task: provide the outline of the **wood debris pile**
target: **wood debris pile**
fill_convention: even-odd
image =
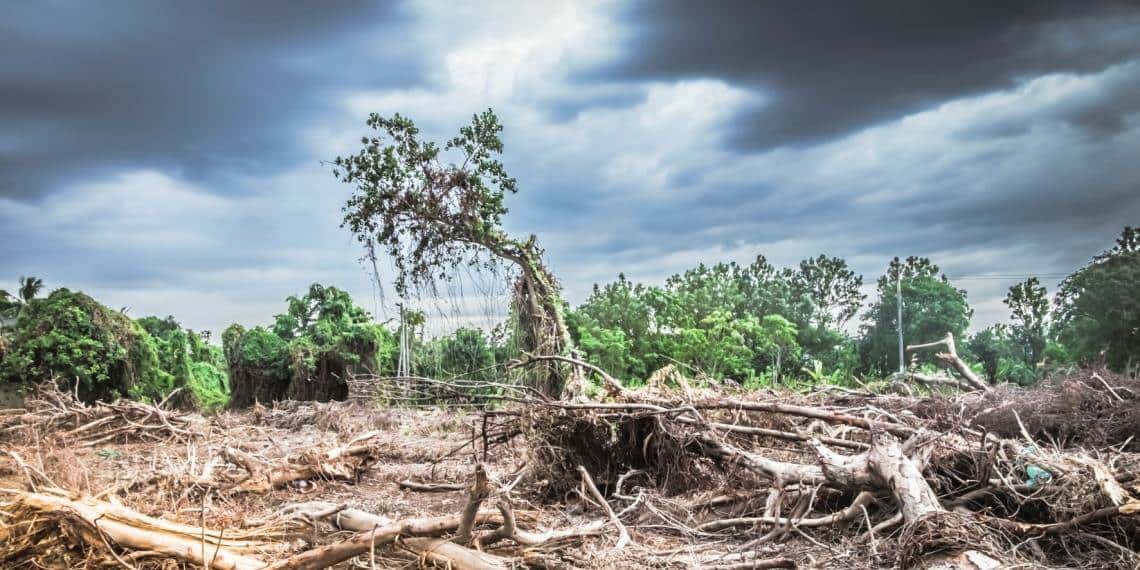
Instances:
[[[384,410],[357,403],[279,406],[223,415],[213,420],[128,402],[82,407],[56,393],[0,415],[7,437],[0,469],[0,567],[257,568],[400,567],[492,568],[541,567],[875,568],[1136,567],[1140,558],[1140,457],[1131,438],[1115,441],[1111,429],[1091,440],[1054,433],[1056,424],[1021,414],[1038,410],[1074,378],[1031,391],[993,390],[920,397],[872,394],[849,389],[808,393],[739,393],[701,387],[682,378],[629,390],[603,377],[608,394],[597,400],[554,400],[499,384],[488,387],[481,412]],[[1099,370],[1097,382],[1085,371],[1077,375],[1087,402],[1116,425],[1140,407],[1137,384]],[[85,472],[67,483],[50,459],[63,453],[88,454],[71,464]],[[57,448],[13,437],[15,425],[50,435]],[[358,413],[364,422],[331,421]],[[994,421],[1008,413],[1012,424]]]

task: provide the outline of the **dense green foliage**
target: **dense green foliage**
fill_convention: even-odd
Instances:
[[[1068,277],[1061,284],[1055,300],[1057,315],[1058,338],[1074,358],[1084,361],[1104,360],[1111,367],[1131,373],[1140,359],[1140,260],[1140,228],[1126,227],[1114,247],[1094,257],[1091,262]]]
[[[67,389],[75,389],[84,400],[111,399],[121,396],[156,398],[163,396],[176,386],[174,376],[161,368],[156,342],[143,327],[125,315],[102,305],[85,294],[58,288],[45,298],[31,299],[25,303],[7,334],[8,347],[0,364],[0,378],[9,382],[28,384],[54,379]]]
[[[753,386],[760,377],[771,383],[784,375],[797,375],[804,366],[820,360],[820,366],[834,366],[844,352],[845,337],[838,327],[858,305],[860,279],[840,259],[823,257],[803,261],[798,269],[778,270],[760,255],[751,264],[721,263],[711,266],[702,265],[667,279],[662,288],[631,283],[621,274],[616,282],[595,287],[590,297],[567,317],[573,336],[587,359],[627,382],[638,383],[667,364],[679,364],[692,374],[713,379],[727,378]]]
[[[1027,352],[1009,326],[998,324],[978,332],[971,336],[966,345],[967,357],[978,361],[985,376],[993,382],[1006,382],[1020,384],[1030,384],[1036,379],[1035,363],[1027,359]]]
[[[897,371],[899,366],[897,329],[898,317],[898,296],[895,291],[901,286],[903,332],[904,342],[911,344],[927,343],[943,338],[948,332],[959,338],[964,338],[973,312],[968,305],[965,291],[952,286],[937,266],[925,258],[911,257],[901,262],[897,257],[891,262],[886,273],[877,282],[878,299],[871,305],[864,318],[860,348],[863,369],[870,374],[885,376]]]
[[[459,377],[480,381],[496,381],[503,370],[496,367],[497,359],[496,351],[489,338],[480,329],[460,328],[451,334],[433,339],[414,346],[415,360],[412,368],[415,374],[431,378],[439,378],[443,379]]]
[[[390,330],[372,322],[367,312],[354,304],[348,292],[314,283],[303,296],[289,296],[286,312],[276,316],[273,328],[256,327],[248,330],[238,325],[232,325],[223,333],[223,346],[233,388],[233,404],[239,406],[249,405],[256,401],[268,402],[285,398],[317,400],[343,399],[347,394],[346,376],[353,373],[387,373],[394,369],[398,345]]]
[[[206,410],[212,410],[222,407],[228,402],[230,391],[228,379],[225,372],[225,363],[221,348],[210,344],[203,339],[201,334],[182,327],[172,315],[163,319],[153,316],[138,319],[138,324],[149,333],[155,345],[160,368],[173,376],[175,387],[184,387],[193,405]]]
[[[959,354],[993,383],[1032,384],[1049,366],[1103,362],[1114,369],[1135,372],[1140,344],[1140,230],[1126,227],[1116,244],[1065,279],[1052,303],[1036,277],[1012,286],[1005,299],[1011,321],[966,335],[972,313],[963,290],[955,288],[929,258],[894,259],[877,282],[878,296],[864,314],[858,337],[844,326],[862,305],[861,280],[840,258],[821,256],[803,261],[796,267],[778,270],[760,255],[750,264],[702,265],[672,276],[659,286],[634,283],[621,274],[611,283],[596,286],[580,307],[563,309],[580,356],[631,385],[642,382],[670,363],[700,381],[732,380],[750,389],[782,383],[840,383],[889,375],[897,369],[896,280],[901,289],[905,341],[909,344],[938,340],[951,331],[959,340]],[[51,378],[88,400],[126,396],[156,400],[183,386],[195,405],[209,410],[224,406],[233,394],[233,406],[286,398],[331,399],[345,396],[345,376],[359,372],[394,374],[399,350],[396,334],[377,323],[342,290],[315,284],[302,296],[291,296],[271,327],[230,326],[223,335],[221,348],[210,343],[208,334],[184,329],[173,317],[132,319],[80,293],[61,288],[40,299],[41,280],[24,278],[16,295],[0,293],[0,380],[26,385]],[[507,323],[488,334],[478,329],[464,328],[426,340],[422,313],[410,311],[408,320],[412,375],[500,382],[509,376],[505,364],[521,355],[519,333]]]
[[[0,351],[0,378],[24,387],[52,378],[66,390],[75,390],[83,400],[110,400],[124,396],[154,400],[163,399],[176,388],[186,388],[180,402],[210,410],[223,405],[229,396],[220,348],[211,345],[194,331],[184,330],[174,317],[147,317],[134,321],[121,312],[112,310],[80,292],[58,289],[45,298],[35,298],[43,285],[42,280],[30,277],[21,279],[17,297],[0,291],[0,298],[7,302],[0,310],[4,312],[3,341]]]

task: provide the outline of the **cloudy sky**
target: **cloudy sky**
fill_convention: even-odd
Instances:
[[[650,283],[702,261],[749,260],[760,252],[781,265],[821,253],[844,256],[872,282],[894,255],[929,255],[970,294],[981,324],[1006,318],[1000,300],[1014,275],[1066,273],[1108,245],[1123,225],[1140,223],[1140,10],[1134,3],[962,2],[503,2],[457,7],[451,2],[109,2],[6,2],[0,20],[0,287],[11,287],[20,275],[40,275],[49,285],[83,289],[133,315],[174,313],[188,326],[219,331],[231,322],[267,323],[286,297],[317,280],[351,290],[378,314],[383,306],[351,236],[339,227],[340,207],[352,189],[335,181],[326,160],[353,151],[368,112],[409,114],[432,136],[445,137],[473,114],[492,106],[506,126],[506,162],[522,188],[510,201],[509,230],[537,233],[572,302],[581,302],[593,282],[612,280],[619,271]],[[478,321],[478,303],[462,305]],[[471,286],[449,296],[474,295]]]

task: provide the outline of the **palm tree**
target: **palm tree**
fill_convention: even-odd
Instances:
[[[37,277],[21,277],[20,280],[19,296],[23,304],[26,304],[36,297],[43,287],[43,280]]]
[[[6,290],[0,290],[0,328],[2,328],[6,320],[10,318],[14,318],[14,314],[18,311],[20,304],[16,297],[12,295]]]
[[[6,321],[14,321],[28,304],[36,297],[43,287],[42,279],[35,277],[20,277],[16,296],[5,290],[0,290],[0,325],[4,325]]]

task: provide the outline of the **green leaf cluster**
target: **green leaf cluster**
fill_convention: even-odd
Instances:
[[[662,287],[631,283],[624,275],[604,286],[595,285],[590,297],[567,317],[576,345],[590,362],[610,371],[627,383],[643,382],[652,372],[670,363],[686,366],[691,374],[755,385],[761,377],[773,382],[797,372],[812,358],[833,366],[846,353],[843,347],[849,341],[838,327],[857,310],[863,297],[859,290],[862,280],[840,259],[823,256],[803,261],[798,268],[776,269],[761,255],[750,264],[721,263],[696,267],[668,278]]]
[[[61,288],[44,298],[31,298],[24,303],[14,323],[6,328],[7,347],[0,362],[0,380],[26,385],[54,379],[65,389],[76,391],[84,401],[109,400],[124,396],[152,399],[162,398],[178,385],[177,368],[163,365],[177,362],[163,351],[164,347],[138,322],[99,303],[84,293]]]
[[[1071,357],[1084,362],[1104,361],[1109,367],[1132,373],[1140,362],[1140,260],[1140,228],[1126,227],[1112,248],[1094,257],[1092,261],[1065,279],[1061,284],[1054,302],[1057,315],[1056,339],[1068,348]]]
[[[370,249],[375,242],[385,248],[397,267],[397,290],[404,291],[412,284],[427,284],[438,278],[446,279],[448,272],[486,249],[500,257],[514,258],[514,245],[501,228],[502,216],[507,213],[504,196],[518,191],[516,180],[508,175],[499,157],[504,149],[500,134],[504,128],[494,113],[488,110],[473,116],[471,123],[460,128],[459,134],[441,147],[435,143],[421,141],[419,129],[411,119],[397,114],[389,118],[372,113],[366,124],[378,134],[361,138],[362,148],[354,155],[336,157],[334,174],[338,180],[354,185],[356,189],[345,205],[343,225]],[[446,154],[458,155],[459,163],[446,161]]]
[[[905,344],[917,344],[935,341],[951,333],[957,338],[964,338],[973,313],[967,301],[966,292],[953,286],[939,268],[927,258],[910,257],[903,261],[893,259],[886,274],[877,281],[878,298],[865,314],[860,349],[863,370],[874,375],[886,376],[898,370],[898,297],[896,289],[901,286],[903,333]]]
[[[285,312],[276,316],[272,328],[258,327],[246,329],[240,325],[231,325],[223,334],[223,348],[234,392],[233,404],[239,406],[251,405],[254,401],[268,402],[285,398],[317,400],[343,399],[347,394],[346,376],[353,373],[388,373],[394,370],[398,347],[393,334],[382,325],[373,323],[368,313],[354,304],[349,294],[338,288],[314,283],[304,295],[287,297]]]

